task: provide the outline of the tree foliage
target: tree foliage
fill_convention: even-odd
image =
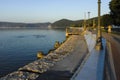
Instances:
[[[120,0],[111,0],[110,4],[109,5],[110,10],[111,10],[110,14],[114,21],[114,25],[116,25],[120,26]]]
[[[106,14],[102,16],[101,19],[101,26],[102,26],[106,27],[113,24],[113,20],[110,15],[111,14]]]

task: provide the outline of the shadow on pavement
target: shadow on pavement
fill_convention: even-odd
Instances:
[[[51,70],[49,71],[48,71],[40,75],[36,80],[70,80],[70,79],[72,75],[73,74],[68,71],[55,71]]]

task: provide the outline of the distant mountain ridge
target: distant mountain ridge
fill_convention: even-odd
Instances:
[[[0,22],[0,28],[59,28],[74,27],[82,27],[84,23],[84,20],[83,19],[74,21],[72,20],[64,19],[60,19],[62,20],[59,20],[53,23],[48,23],[50,22],[44,23],[21,23],[7,22]],[[111,19],[109,14],[104,14],[106,15],[102,15],[101,18],[101,26],[103,26],[107,27],[107,26],[112,24],[112,19]],[[89,22],[89,26],[93,26],[93,22],[95,24],[95,28],[98,24],[98,18],[96,17],[92,17],[94,18],[90,18],[89,20],[86,20],[86,25],[87,27]]]
[[[23,23],[9,22],[0,22],[0,28],[47,28],[51,23],[48,22],[44,23]]]
[[[72,26],[82,26],[83,22],[83,20],[78,20],[74,21],[66,19],[63,19],[59,20],[51,24],[52,28],[64,28]]]
[[[71,21],[73,20],[64,19],[60,19],[62,20],[59,20],[53,23],[45,22],[47,23],[23,23],[9,22],[0,22],[0,28],[48,28],[49,24],[52,28],[64,28],[69,27],[74,25],[77,26],[82,26],[83,20]]]

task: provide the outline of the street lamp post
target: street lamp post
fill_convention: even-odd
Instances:
[[[86,31],[86,13],[84,13],[84,26],[83,24],[84,28],[84,31]]]
[[[90,27],[90,19],[89,21],[90,17],[90,12],[88,12],[88,27]]]
[[[98,22],[97,35],[96,48],[97,50],[101,50],[102,48],[102,42],[101,29],[100,21],[100,17],[101,13],[100,15],[101,11],[101,0],[98,0]]]

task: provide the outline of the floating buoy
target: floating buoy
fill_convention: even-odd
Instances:
[[[37,56],[38,59],[42,59],[44,56],[42,51],[38,51]]]

